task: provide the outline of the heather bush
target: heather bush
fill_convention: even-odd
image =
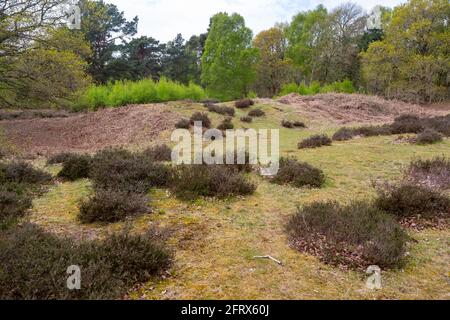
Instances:
[[[190,119],[190,124],[193,125],[195,121],[200,121],[202,122],[202,126],[206,128],[210,128],[211,126],[211,121],[206,113],[203,113],[197,112],[193,114]]]
[[[221,130],[225,131],[223,130],[233,129],[234,127],[233,123],[232,122],[232,118],[228,117],[221,122],[217,128],[217,129]]]
[[[58,174],[58,178],[59,177],[72,181],[84,178],[88,178],[90,170],[92,158],[88,155],[80,155],[74,154],[64,159],[63,166],[61,170]]]
[[[175,125],[176,128],[183,129],[189,129],[190,127],[190,120],[188,119],[180,119]]]
[[[137,284],[145,282],[170,266],[172,259],[172,253],[167,248],[166,244],[151,233],[140,235],[132,235],[126,232],[108,235],[105,239],[79,243],[69,238],[61,238],[45,231],[37,225],[26,223],[4,234],[0,239],[0,263],[2,267],[0,271],[0,299],[118,299],[123,298],[127,291]],[[70,265],[78,265],[81,270],[81,290],[69,290],[66,284],[68,275],[66,271]]]
[[[292,122],[287,120],[282,120],[281,125],[286,128],[293,128],[294,126]]]
[[[396,186],[389,186],[378,191],[378,196],[374,204],[379,208],[399,218],[413,217],[418,216],[428,219],[438,217],[450,217],[450,198],[446,195],[440,192],[424,186],[420,186],[408,183],[404,183]]]
[[[177,195],[183,198],[194,198],[202,196],[222,198],[237,195],[245,195],[252,194],[257,187],[246,177],[233,168],[233,166],[223,165],[181,165],[174,168],[171,184],[172,188]]]
[[[294,127],[301,128],[305,128],[306,126],[304,122],[298,121],[294,121],[293,124]]]
[[[280,158],[279,165],[279,169],[277,175],[273,177],[271,181],[278,184],[290,184],[296,187],[301,187],[305,186],[314,187],[320,187],[324,184],[325,180],[325,176],[323,171],[308,164],[304,162],[300,162],[295,159],[291,158]]]
[[[299,149],[306,148],[314,148],[324,146],[330,146],[332,142],[332,141],[327,135],[321,134],[323,135],[317,134],[305,139],[298,143],[298,147]]]
[[[411,162],[409,167],[406,173],[406,179],[412,181],[417,184],[422,185],[438,188],[445,189],[450,189],[450,160],[443,157],[435,157],[435,158],[427,160],[418,159]]]
[[[346,127],[342,127],[335,132],[332,137],[332,140],[337,141],[343,141],[350,140],[356,135],[355,130]]]
[[[51,175],[39,169],[35,169],[32,165],[26,162],[20,161],[15,161],[7,163],[6,162],[0,163],[0,183],[17,183],[34,184],[38,184],[47,182],[51,180]]]
[[[32,205],[32,199],[31,195],[23,190],[23,186],[19,185],[10,185],[0,185],[0,221],[8,217],[22,217],[25,213]]]
[[[254,109],[248,112],[248,116],[253,117],[261,117],[265,115],[265,112],[263,110],[259,109]]]
[[[254,101],[250,99],[240,99],[242,100],[237,100],[235,103],[235,107],[238,108],[246,108],[251,106],[254,105]]]
[[[167,145],[163,144],[159,145],[147,148],[148,149],[144,150],[143,155],[144,157],[151,161],[170,161],[171,159],[171,153],[172,151]]]
[[[292,242],[293,246],[302,251],[318,255],[321,260],[330,264],[353,268],[364,269],[370,265],[377,265],[382,268],[396,268],[404,265],[409,237],[394,218],[368,203],[364,202],[354,202],[346,206],[342,206],[335,202],[314,202],[297,209],[296,213],[288,221],[287,230]]]
[[[49,157],[47,161],[47,164],[61,164],[65,162],[70,158],[77,155],[75,153],[67,152],[62,152],[57,154],[56,154]]]
[[[405,114],[395,118],[395,119],[393,123],[391,125],[391,131],[393,134],[416,133],[418,133],[424,129],[423,125],[420,118],[418,116],[409,114]]]
[[[240,121],[248,123],[251,123],[253,120],[253,118],[249,116],[244,116],[240,118]]]
[[[219,106],[214,104],[209,104],[208,106],[207,104],[208,111],[217,113],[223,115],[227,115],[233,117],[235,113],[235,109],[232,107],[223,106]]]
[[[415,143],[424,145],[427,144],[431,144],[442,141],[442,135],[438,132],[433,129],[427,128],[426,128],[416,136]]]
[[[148,200],[146,196],[140,194],[114,190],[97,189],[92,196],[84,200],[82,200],[79,206],[79,218],[83,223],[102,222],[114,222],[123,220],[127,217],[133,216],[147,212],[149,208],[147,204]]]

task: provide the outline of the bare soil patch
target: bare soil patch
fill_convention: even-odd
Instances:
[[[84,113],[62,118],[37,118],[18,120],[6,120],[0,122],[10,143],[14,144],[19,150],[28,155],[42,155],[46,156],[60,152],[70,151],[77,152],[92,152],[110,146],[121,146],[154,141],[162,131],[172,128],[180,116],[168,110],[164,104],[152,105],[133,105],[117,108],[108,108],[93,112]]]
[[[325,118],[337,123],[366,122],[384,122],[391,121],[396,117],[402,114],[415,114],[422,117],[426,116],[443,115],[449,112],[447,108],[429,108],[421,105],[411,104],[396,100],[387,100],[381,97],[356,94],[337,94],[333,93],[327,94],[321,94],[310,96],[303,96],[293,93],[280,98],[279,102],[290,105],[300,112],[305,114],[311,118]]]

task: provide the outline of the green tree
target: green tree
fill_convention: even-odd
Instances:
[[[450,30],[448,26],[450,19],[450,3],[446,0],[411,0],[407,3],[399,6],[394,9],[391,20],[386,29],[384,40],[371,43],[367,51],[361,55],[362,63],[362,73],[366,83],[367,90],[372,93],[383,94],[389,98],[393,97],[416,102],[430,102],[448,99],[450,95],[449,91],[450,49]],[[379,68],[382,53],[383,68],[389,70],[388,76],[380,77]]]
[[[127,21],[122,12],[115,5],[106,3],[102,1],[86,0],[81,0],[79,4],[81,11],[81,30],[85,36],[91,47],[92,53],[88,60],[89,66],[89,72],[95,81],[99,83],[104,83],[111,79],[116,79],[121,77],[119,75],[122,68],[118,68],[118,64],[120,65],[122,61],[114,61],[114,53],[119,50],[119,44],[134,35],[137,31],[138,17],[134,17],[131,21]]]
[[[292,60],[285,57],[287,45],[287,41],[283,32],[280,28],[274,27],[273,28],[260,32],[255,38],[252,45],[259,50],[260,59],[256,67],[256,80],[254,85],[256,93],[261,97],[271,97],[278,94],[283,84],[287,83],[290,81],[292,73]]]
[[[202,67],[201,80],[206,86],[211,95],[221,99],[233,99],[242,97],[247,95],[255,77],[255,65],[258,54],[257,49],[251,47],[252,37],[252,31],[246,27],[243,17],[235,13],[231,15],[224,13],[219,13],[211,18],[210,28],[205,45],[205,49],[202,59]]]

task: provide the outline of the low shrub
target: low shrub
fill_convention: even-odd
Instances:
[[[251,99],[240,99],[242,100],[237,100],[235,103],[235,107],[238,108],[246,108],[251,106],[254,105],[254,101]]]
[[[82,200],[79,206],[79,218],[82,223],[103,222],[114,222],[124,220],[126,217],[133,216],[147,212],[149,208],[147,204],[148,200],[144,195],[115,190],[98,189],[90,198]]]
[[[332,140],[337,141],[344,141],[354,139],[352,138],[356,135],[355,130],[346,127],[342,127],[335,132],[332,137]]]
[[[32,165],[26,162],[20,161],[14,161],[7,163],[0,163],[0,183],[17,183],[34,184],[38,184],[47,182],[51,180],[51,176],[50,174],[39,169],[35,169]]]
[[[179,197],[186,198],[194,198],[202,196],[222,198],[237,195],[247,195],[251,194],[255,191],[256,186],[244,176],[231,166],[225,165],[181,165],[174,168],[171,185],[173,190]]]
[[[67,152],[63,152],[61,153],[55,154],[48,158],[47,163],[48,164],[61,164],[65,162],[70,158],[76,155],[75,153]]]
[[[433,129],[427,128],[426,128],[416,136],[415,143],[424,145],[427,144],[431,144],[442,141],[442,135],[438,132]]]
[[[265,115],[265,112],[263,110],[259,109],[254,109],[248,112],[248,116],[253,117],[261,117]]]
[[[33,224],[27,223],[10,231],[0,238],[0,263],[2,267],[0,271],[0,299],[9,299],[120,299],[134,286],[148,280],[170,266],[173,254],[167,248],[166,244],[150,233],[142,235],[132,235],[126,232],[108,235],[104,240],[96,240],[78,243],[71,239],[58,237]],[[68,277],[67,270],[70,265],[78,265],[81,270],[81,290],[69,290],[66,285]]]
[[[176,128],[183,129],[188,129],[190,128],[190,124],[191,124],[189,119],[180,119],[175,125]]]
[[[0,185],[0,221],[8,217],[22,217],[25,213],[32,205],[32,196],[23,190],[18,190],[19,186],[10,187],[9,185]]]
[[[314,187],[320,187],[324,184],[325,180],[325,176],[323,171],[308,164],[309,163],[300,162],[295,159],[291,158],[280,158],[279,165],[279,169],[277,175],[273,177],[272,182],[279,184],[290,184],[296,187],[301,187],[305,186]]]
[[[228,117],[221,122],[217,128],[218,129],[224,131],[224,130],[233,129],[234,127],[233,123],[232,122],[232,118]]]
[[[244,116],[240,118],[240,121],[248,123],[251,123],[253,120],[253,118],[247,115],[248,116]]]
[[[281,125],[286,128],[293,128],[294,126],[292,122],[287,120],[282,120]]]
[[[444,116],[438,116],[429,118],[425,118],[421,121],[424,127],[432,129],[438,132],[447,137],[450,137],[450,114],[448,114]]]
[[[450,189],[450,160],[443,157],[438,157],[428,160],[424,160],[420,159],[412,161],[406,173],[406,179],[420,185],[443,189]]]
[[[143,152],[143,156],[149,160],[152,161],[171,161],[171,153],[172,151],[167,145],[163,144],[162,145],[158,145],[153,147],[148,148]]]
[[[88,155],[80,155],[74,154],[64,159],[63,166],[61,170],[58,174],[58,178],[59,177],[72,181],[84,178],[88,178],[90,170],[92,158]]]
[[[420,118],[418,116],[410,114],[405,114],[396,118],[390,127],[393,134],[417,133],[418,133],[424,129],[423,125]]]
[[[190,120],[190,124],[193,126],[195,121],[200,121],[202,122],[202,126],[206,128],[210,128],[211,126],[211,121],[206,113],[195,112],[191,117]]]
[[[235,109],[232,107],[223,106],[219,106],[214,104],[210,104],[207,106],[208,110],[208,111],[217,113],[223,115],[227,115],[233,117],[235,113]]]
[[[306,126],[304,122],[298,121],[294,121],[293,124],[294,127],[301,128],[305,128]]]
[[[150,187],[157,186],[165,186],[170,176],[170,168],[161,163],[151,161],[143,155],[132,153],[124,149],[116,148],[108,148],[97,153],[93,158],[90,176],[93,182],[95,188],[106,189],[110,189],[124,191],[142,193],[146,193]]]
[[[329,146],[332,144],[332,140],[326,135],[322,134],[323,135],[317,134],[305,139],[298,143],[298,147],[299,149],[306,148],[314,148],[324,146]]]
[[[342,206],[335,202],[314,202],[301,208],[291,217],[287,225],[287,230],[293,246],[302,251],[317,255],[323,262],[344,267],[363,269],[370,265],[377,265],[382,268],[396,268],[404,265],[409,237],[394,218],[375,207],[365,202],[354,202],[347,206]]]
[[[375,205],[379,208],[399,218],[405,218],[418,216],[427,219],[445,216],[450,217],[450,198],[444,194],[432,189],[422,186],[406,183],[404,183],[397,186],[389,186],[378,191],[378,196],[375,201]]]
[[[390,125],[384,125],[380,126],[363,126],[353,129],[355,133],[355,135],[360,135],[366,137],[376,136],[385,135],[389,135],[393,132],[390,131],[392,130]]]

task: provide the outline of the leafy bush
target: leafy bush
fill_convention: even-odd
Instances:
[[[81,155],[73,154],[64,161],[63,166],[61,170],[58,174],[59,177],[72,181],[84,178],[88,178],[90,170],[92,158],[88,155]]]
[[[253,120],[253,118],[247,115],[248,116],[244,116],[240,118],[240,121],[248,123],[251,123]]]
[[[95,194],[87,199],[82,201],[79,206],[79,218],[83,223],[102,222],[114,222],[122,220],[129,216],[132,216],[144,213],[149,209],[147,205],[148,201],[146,197],[140,194],[126,192],[113,190],[97,189]]]
[[[171,185],[175,193],[182,198],[195,198],[199,196],[217,197],[222,198],[235,195],[246,195],[251,194],[255,191],[256,186],[240,173],[231,166],[225,165],[179,165],[174,170]]]
[[[88,108],[92,110],[107,106],[121,106],[129,104],[161,102],[188,99],[196,101],[200,101],[206,97],[205,91],[199,86],[191,83],[187,86],[162,78],[157,83],[150,79],[144,79],[137,81],[118,81],[104,85],[90,87],[80,98],[77,104],[77,109]]]
[[[233,117],[235,113],[235,109],[232,107],[223,106],[219,106],[214,104],[209,104],[208,106],[207,104],[208,111],[213,112],[224,115],[227,115]]]
[[[168,167],[161,163],[154,162],[147,159],[144,155],[132,153],[124,149],[114,148],[108,148],[97,153],[93,158],[90,176],[93,182],[95,188],[106,189],[110,189],[130,192],[145,193],[153,186],[165,186],[170,176],[170,171]]]
[[[11,187],[7,185],[0,185],[0,221],[8,217],[20,217],[24,215],[26,211],[32,206],[32,197],[27,193],[22,190],[18,189],[20,186]]]
[[[309,85],[292,83],[287,84],[282,87],[280,94],[285,95],[292,93],[296,93],[300,95],[312,95],[320,93],[328,93],[332,92],[341,93],[352,93],[357,92],[351,80],[346,79],[346,80],[334,82],[321,87],[319,82],[313,82]]]
[[[246,108],[251,106],[254,105],[254,101],[251,99],[240,99],[242,100],[237,100],[235,103],[235,107],[238,108]]]
[[[189,119],[180,119],[175,125],[176,128],[183,129],[188,129],[190,128],[190,124],[191,124]]]
[[[409,114],[405,114],[395,118],[395,119],[393,123],[391,125],[391,131],[393,134],[416,133],[418,133],[424,129],[423,125],[419,117],[415,115]]]
[[[162,145],[158,145],[153,147],[148,148],[143,152],[143,156],[148,159],[152,161],[171,161],[171,153],[172,151],[167,145],[163,144]]]
[[[228,117],[226,118],[225,118],[217,128],[217,129],[222,130],[233,129],[234,127],[233,123],[232,122],[232,118]]]
[[[330,146],[332,142],[332,141],[327,135],[321,134],[323,135],[317,134],[305,139],[298,143],[298,148],[302,149],[303,148],[314,148],[324,146]]]
[[[15,183],[36,184],[43,183],[47,182],[51,180],[51,175],[41,170],[34,168],[31,164],[21,161],[15,161],[8,163],[0,163],[0,183]]]
[[[206,128],[210,128],[211,126],[211,121],[206,113],[195,112],[191,117],[190,120],[190,124],[194,125],[195,120],[196,121],[200,121],[202,122],[202,126]]]
[[[147,281],[152,277],[170,266],[172,259],[172,253],[167,249],[165,244],[154,235],[150,233],[142,236],[134,235],[124,232],[107,236],[105,240],[100,240],[78,243],[68,238],[60,238],[47,232],[35,225],[27,223],[9,232],[0,238],[0,263],[2,267],[0,271],[0,299],[120,299],[135,285]],[[68,275],[66,271],[70,265],[79,265],[82,274],[80,290],[69,290],[66,285]]]
[[[320,187],[324,184],[325,180],[325,176],[323,171],[308,164],[309,163],[299,162],[295,159],[291,158],[280,158],[279,169],[277,175],[273,177],[272,182],[279,184],[290,184],[296,187],[310,186],[311,187]]]
[[[287,120],[282,120],[281,125],[286,128],[293,128],[294,126],[292,122]]]
[[[450,198],[444,194],[426,187],[406,183],[398,186],[391,186],[385,189],[379,190],[379,194],[374,204],[379,208],[399,218],[412,217],[419,215],[424,218],[433,218],[441,216],[450,216]]]
[[[263,110],[259,109],[255,109],[251,110],[248,114],[248,116],[253,117],[261,117],[265,115],[265,112]]]
[[[412,161],[406,173],[406,179],[415,182],[416,184],[425,185],[432,187],[440,188],[445,189],[450,189],[450,160],[443,157],[438,157],[428,160],[422,160],[420,159]]]
[[[290,218],[287,227],[293,246],[302,251],[318,255],[320,259],[326,263],[347,267],[364,269],[370,265],[377,265],[383,268],[393,268],[403,266],[409,237],[394,218],[375,207],[365,202],[354,202],[347,206],[342,206],[335,202],[314,202],[301,208]]]
[[[427,128],[426,128],[416,136],[415,142],[418,144],[431,144],[442,141],[442,135],[438,132],[433,129]]]

